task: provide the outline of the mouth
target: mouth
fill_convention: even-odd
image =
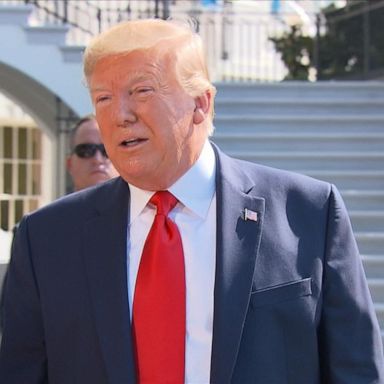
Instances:
[[[139,138],[136,138],[128,140],[123,140],[120,144],[121,147],[125,147],[127,148],[136,146],[142,143],[147,141],[147,139]]]
[[[94,174],[107,174],[107,173],[106,169],[102,168],[95,168],[97,169],[93,169],[91,173]]]

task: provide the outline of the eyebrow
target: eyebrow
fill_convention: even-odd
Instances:
[[[152,80],[158,83],[158,82],[154,76],[150,74],[145,74],[138,72],[129,77],[128,82],[128,87],[130,87],[139,82],[148,80]],[[96,86],[89,89],[91,93],[95,92],[99,92],[108,91],[108,88],[107,88],[103,86]]]
[[[131,87],[137,83],[141,82],[139,81],[153,80],[157,82],[154,76],[141,74],[139,75],[130,77],[130,78],[128,81],[128,87]],[[98,86],[90,88],[90,92],[92,93],[99,92],[107,92],[108,90],[108,88],[101,86]]]
[[[94,88],[90,88],[90,92],[106,91],[107,91],[107,89],[103,87],[92,87]]]
[[[141,72],[135,72],[130,76],[129,81],[130,82],[135,82],[150,79],[154,77],[153,75],[146,73],[145,74]]]
[[[150,73],[146,73],[136,72],[131,75],[128,80],[127,85],[129,88],[140,82],[144,81],[148,81],[148,80],[158,83],[158,79],[154,75]]]

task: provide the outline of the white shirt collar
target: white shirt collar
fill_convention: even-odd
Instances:
[[[215,155],[212,147],[208,140],[204,144],[201,154],[198,159],[192,167],[168,189],[184,206],[202,218],[206,218],[208,210],[215,192],[215,178],[216,168]],[[130,223],[132,223],[141,213],[148,203],[150,199],[155,192],[143,190],[129,184],[131,196],[130,211]]]

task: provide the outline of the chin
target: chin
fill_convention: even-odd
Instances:
[[[110,179],[111,178],[106,175],[105,175],[101,177],[100,176],[96,178],[94,178],[91,185],[98,184],[102,183]]]

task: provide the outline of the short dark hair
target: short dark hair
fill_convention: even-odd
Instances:
[[[71,129],[69,135],[69,140],[70,152],[72,152],[74,148],[74,140],[77,132],[81,125],[85,123],[86,122],[93,120],[96,120],[96,116],[93,114],[88,114],[79,119],[74,125]]]

